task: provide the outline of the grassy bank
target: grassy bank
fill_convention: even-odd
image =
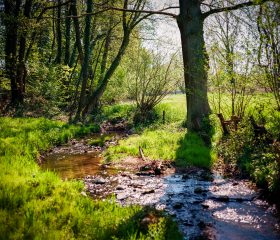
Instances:
[[[0,239],[125,239],[149,239],[156,236],[152,239],[180,239],[176,226],[166,217],[159,213],[157,223],[150,225],[148,229],[142,229],[140,223],[147,211],[138,206],[128,207],[122,207],[115,203],[113,199],[105,201],[94,201],[80,193],[84,191],[83,182],[73,181],[63,181],[54,173],[41,170],[36,162],[39,152],[49,149],[52,145],[60,144],[75,136],[81,136],[97,130],[96,126],[85,127],[69,125],[44,119],[22,119],[0,118],[0,235]]]
[[[145,156],[153,160],[166,160],[173,161],[178,166],[195,166],[207,168],[210,168],[216,157],[215,151],[212,151],[210,147],[205,145],[202,139],[197,134],[187,131],[183,126],[186,114],[186,105],[184,95],[171,95],[166,97],[163,102],[156,106],[155,110],[156,120],[149,124],[134,126],[134,131],[135,133],[128,138],[120,141],[119,145],[110,147],[106,152],[105,157],[107,161],[119,161],[127,156],[139,156],[139,146],[143,149]],[[114,106],[113,110],[109,108],[105,111],[110,113],[114,112],[114,116],[125,117],[129,114],[123,110],[128,108],[131,114],[132,110],[126,105],[121,105],[119,106]],[[163,123],[163,112],[165,112],[165,118]],[[108,118],[113,115],[107,114]]]

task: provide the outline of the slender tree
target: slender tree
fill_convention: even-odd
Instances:
[[[62,9],[61,4],[61,0],[58,0],[58,3],[59,5],[57,9],[57,13],[56,30],[56,37],[57,47],[56,54],[55,63],[59,64],[61,63],[62,53],[62,39],[61,22],[61,15]]]
[[[88,79],[89,64],[90,56],[90,36],[91,24],[92,16],[93,15],[89,14],[86,17],[85,23],[86,23],[85,27],[84,36],[84,55],[81,73],[82,84],[81,89],[77,112],[75,117],[75,121],[79,120],[84,104],[85,104],[86,90]],[[91,13],[93,10],[93,1],[91,0],[87,0],[87,13]]]
[[[17,71],[17,79],[16,81],[20,90],[19,92],[20,96],[20,100],[22,103],[23,99],[23,95],[25,92],[26,79],[27,75],[26,65],[25,58],[27,38],[28,31],[27,27],[21,29],[19,44],[18,58]],[[26,0],[24,7],[24,11],[23,13],[25,20],[26,20],[30,19],[31,15],[31,11],[33,2],[33,0]]]
[[[70,61],[70,56],[71,38],[71,20],[70,15],[71,17],[71,11],[70,4],[67,4],[69,5],[65,6],[65,16],[66,14],[65,23],[65,48],[64,63],[65,65],[69,65]]]

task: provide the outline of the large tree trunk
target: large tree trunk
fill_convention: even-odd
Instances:
[[[204,21],[200,7],[200,0],[180,0],[180,13],[177,20],[181,35],[183,59],[184,65],[184,74],[186,90],[187,106],[187,127],[191,130],[201,131],[203,119],[209,115],[210,111],[207,94],[207,57],[205,48],[205,44],[203,36],[203,21]]]

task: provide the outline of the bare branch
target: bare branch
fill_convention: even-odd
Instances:
[[[204,19],[213,14],[222,12],[227,11],[237,10],[244,7],[252,6],[256,5],[260,5],[266,2],[271,1],[269,0],[261,0],[259,1],[250,1],[238,4],[231,6],[219,8],[209,10],[208,12],[203,13],[203,17]]]
[[[158,10],[152,11],[153,10],[137,9],[129,9],[121,8],[110,6],[108,6],[108,7],[92,13],[85,13],[78,16],[68,16],[66,17],[73,18],[79,18],[83,17],[87,15],[95,15],[108,11],[112,10],[115,11],[123,12],[138,13],[142,14],[146,13],[147,14],[145,18],[149,16],[157,14],[158,15],[162,15],[169,16],[175,18],[177,17],[177,15],[166,11],[172,9],[176,9],[180,7],[169,7]]]
[[[180,8],[178,7],[170,7],[159,10],[158,11],[146,10],[142,9],[144,10],[129,9],[125,9],[114,7],[109,7],[108,10],[112,10],[125,12],[140,13],[145,13],[150,15],[148,16],[156,14],[158,15],[162,15],[169,16],[175,18],[177,17],[177,15],[169,12],[166,12],[166,10],[177,8]]]
[[[68,1],[60,3],[60,4],[50,6],[46,7],[43,9],[42,10],[38,16],[37,19],[38,21],[42,19],[45,12],[49,10],[54,9],[68,4],[72,1],[70,0],[68,0]]]

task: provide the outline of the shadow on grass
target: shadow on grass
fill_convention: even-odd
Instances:
[[[180,141],[180,145],[176,152],[176,158],[175,163],[177,167],[193,166],[200,167],[209,169],[211,167],[212,163],[213,154],[211,148],[211,146],[207,146],[203,140],[201,136],[200,137],[197,133],[191,132],[187,132],[183,139],[181,140]]]
[[[183,139],[181,139],[179,143],[179,147],[176,152],[176,156],[175,163],[178,167],[191,166],[201,167],[203,168],[210,169],[212,165],[215,158],[215,155],[212,148],[211,139],[215,132],[214,128],[211,123],[210,119],[206,118],[203,122],[203,127],[199,132],[187,131]]]
[[[201,129],[197,132],[190,131],[188,130],[183,139],[180,140],[178,150],[177,148],[176,155],[175,164],[179,167],[194,166],[209,169],[211,168],[216,157],[214,152],[212,148],[212,144],[211,142],[212,138],[215,134],[214,122],[208,117],[203,120]]]

